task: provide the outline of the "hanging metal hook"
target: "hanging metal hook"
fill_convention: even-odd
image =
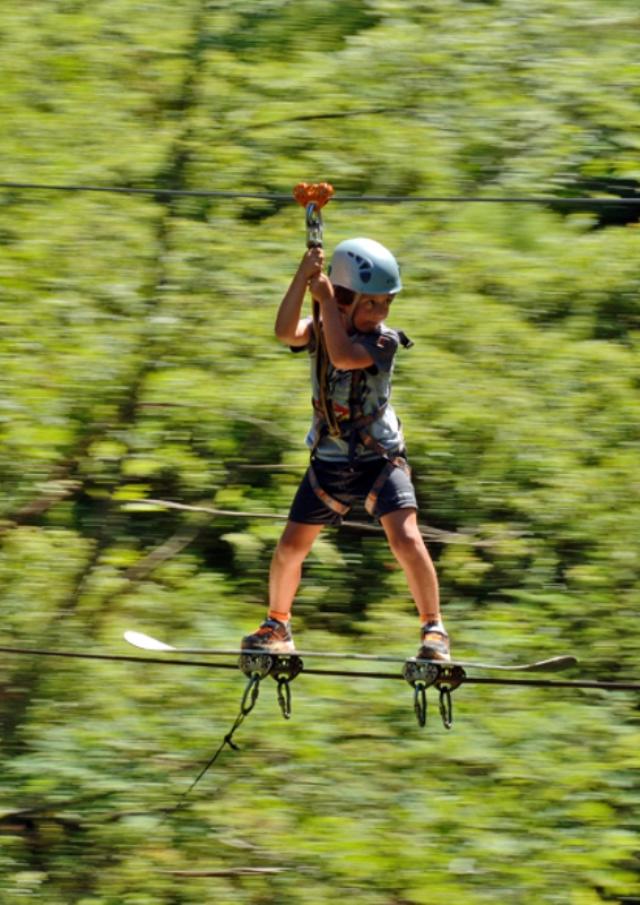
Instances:
[[[315,248],[323,246],[323,222],[320,209],[315,201],[311,201],[306,206],[306,221],[307,243],[307,248]]]
[[[244,692],[241,703],[240,711],[243,717],[248,715],[254,707],[258,699],[260,682],[263,677],[257,672],[251,675]]]
[[[414,709],[419,727],[425,727],[427,720],[427,704],[426,685],[422,682],[419,681],[414,684]]]
[[[288,678],[281,675],[277,680],[277,698],[283,717],[288,720],[291,716],[291,695],[290,682]]]
[[[451,689],[447,687],[440,688],[439,703],[440,712],[443,724],[446,729],[451,729],[453,721],[452,706]]]
[[[453,721],[452,702],[451,693],[465,680],[466,676],[465,670],[459,665],[455,664],[443,663],[440,667],[438,676],[435,681],[435,685],[439,690],[439,707],[442,720],[445,729],[451,729]]]

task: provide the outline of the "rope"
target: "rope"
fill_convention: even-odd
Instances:
[[[0,653],[15,655],[40,656],[123,662],[146,663],[176,666],[192,666],[216,669],[238,670],[237,664],[178,659],[163,657],[143,657],[132,655],[97,654],[30,648],[20,648],[1,646]],[[567,680],[531,678],[477,677],[466,676],[462,681],[467,684],[525,686],[547,688],[591,689],[609,691],[640,691],[640,682],[629,681]],[[301,674],[339,677],[400,680],[406,681],[401,674],[372,671],[348,670],[340,670],[304,667]]]
[[[548,196],[443,196],[364,195],[338,194],[331,199],[335,203],[428,204],[511,204],[556,205],[572,207],[586,207],[616,205],[635,206],[640,204],[640,197],[570,197]],[[182,196],[227,199],[248,199],[269,201],[281,203],[296,203],[290,193],[195,189],[191,190],[156,187],[149,188],[130,186],[104,186],[73,184],[50,184],[26,182],[0,181],[0,188],[22,191],[92,192],[151,196],[157,198]]]
[[[235,750],[239,750],[237,745],[233,741],[233,736],[244,720],[254,708],[258,698],[259,692],[260,677],[254,673],[250,678],[245,689],[238,714],[230,730],[224,737],[218,748],[205,764],[187,789],[180,797],[175,806],[174,811],[179,809],[185,800],[203,777],[215,763],[226,745]]]
[[[337,417],[331,401],[328,382],[329,366],[330,361],[324,331],[320,320],[318,303],[314,301],[313,308],[313,325],[316,342],[316,375],[319,391],[319,406],[322,418],[327,427],[329,435],[333,437],[340,437],[340,429]],[[316,430],[320,432],[321,426],[316,424]]]

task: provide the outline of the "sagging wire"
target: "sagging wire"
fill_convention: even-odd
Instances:
[[[154,498],[134,499],[121,498],[118,503],[122,506],[132,504],[136,506],[145,505],[180,511],[205,513],[217,517],[258,520],[287,521],[289,517],[287,513],[266,512],[257,510],[245,511],[222,509],[198,505],[186,504],[173,501]],[[498,541],[489,539],[485,540],[476,538],[468,533],[446,531],[421,524],[419,528],[425,540],[441,543],[459,543],[470,544],[474,546],[490,546]],[[346,519],[342,521],[341,527],[371,533],[384,533],[382,526],[372,523]]]

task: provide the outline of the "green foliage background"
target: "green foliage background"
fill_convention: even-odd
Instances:
[[[1,754],[0,887],[5,905],[31,900],[49,905],[190,905],[203,902],[327,903],[346,895],[364,905],[640,902],[638,696],[473,686],[455,692],[455,729],[446,734],[433,713],[426,733],[415,726],[409,688],[400,683],[300,677],[294,685],[294,718],[283,723],[268,685],[238,736],[241,752],[226,751],[183,810],[167,813],[234,721],[243,685],[237,675],[198,669],[5,655],[0,665]],[[302,443],[309,415],[306,366],[272,339],[272,314],[303,249],[302,211],[286,203],[189,197],[4,189],[0,193],[0,388],[0,576],[3,644],[123,654],[122,630],[137,627],[184,644],[231,646],[262,617],[270,555],[307,456]],[[640,124],[636,2],[588,0],[296,0],[146,0],[11,0],[3,5],[0,170],[4,181],[282,192],[300,181],[330,180],[342,194],[570,197],[637,185]],[[405,423],[421,506],[457,656],[509,662],[566,651],[578,653],[586,679],[635,677],[639,644],[640,386],[637,227],[622,209],[504,204],[347,204],[334,201],[325,212],[327,245],[364,233],[389,244],[402,263],[405,287],[392,319],[416,341],[398,365],[394,399]],[[346,528],[323,537],[311,556],[296,607],[296,635],[306,648],[414,653],[418,626],[403,579],[378,533]],[[181,877],[185,870],[218,872],[210,877]]]

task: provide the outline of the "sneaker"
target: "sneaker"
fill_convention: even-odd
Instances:
[[[450,648],[449,637],[445,630],[437,623],[428,623],[422,626],[421,633],[421,646],[416,657],[419,659],[448,662],[450,661]]]
[[[284,623],[272,618],[267,618],[255,632],[244,637],[241,643],[241,650],[262,650],[277,653],[293,653],[295,648],[289,623]]]

